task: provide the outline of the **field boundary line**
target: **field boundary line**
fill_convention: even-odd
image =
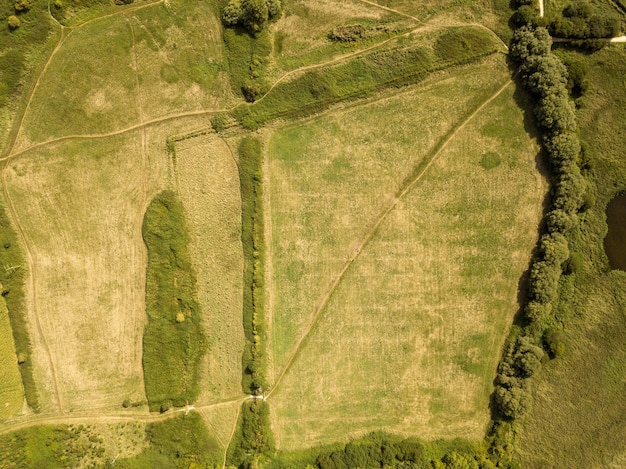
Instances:
[[[311,317],[282,370],[270,391],[266,395],[267,400],[279,386],[287,373],[302,350],[304,345],[319,322],[330,299],[343,279],[345,274],[374,236],[379,227],[389,214],[403,198],[421,179],[447,145],[465,125],[469,122],[481,111],[515,81],[510,77],[495,93],[484,101],[478,107],[447,134],[442,141],[433,148],[433,152],[417,165],[417,167],[426,162],[424,166],[407,180],[404,185],[377,217],[371,228],[367,231],[359,244],[353,250],[351,255],[321,298]]]

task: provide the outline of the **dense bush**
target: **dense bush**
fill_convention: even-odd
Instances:
[[[562,16],[558,17],[550,23],[549,28],[551,35],[558,37],[583,39],[596,38],[603,38],[615,36],[619,33],[620,27],[620,21],[618,16],[604,11],[600,11],[587,1],[583,0],[576,0],[565,7],[562,12]]]
[[[282,7],[281,0],[230,0],[223,10],[222,19],[226,26],[242,25],[249,33],[255,34],[263,30],[270,20],[274,20],[280,17],[282,13]]]
[[[243,95],[248,102],[255,101],[269,89],[269,84],[265,76],[272,48],[270,35],[268,31],[263,31],[252,37],[245,33],[239,28],[229,28],[224,31],[223,35],[228,61],[232,88],[234,92]]]
[[[147,319],[143,339],[143,363],[146,394],[151,410],[166,411],[171,405],[182,406],[194,402],[199,392],[200,362],[206,351],[207,342],[201,322],[201,311],[196,299],[196,279],[192,267],[188,249],[189,237],[181,203],[173,191],[163,191],[155,197],[147,209],[144,219],[142,232],[148,255],[146,279],[146,307]],[[176,320],[181,313],[184,317],[184,321]]]
[[[269,405],[262,399],[250,399],[245,401],[242,405],[240,417],[236,432],[233,436],[231,443],[228,449],[227,462],[240,468],[249,468],[256,467],[258,459],[271,456],[274,452],[274,443],[270,425]]]
[[[264,267],[265,259],[262,178],[262,169],[263,159],[260,139],[247,137],[241,141],[238,149],[239,159],[240,185],[242,201],[242,242],[244,250],[244,285],[243,308],[243,323],[246,340],[242,359],[243,373],[243,389],[245,393],[262,394],[267,385],[266,380],[265,328],[264,315],[265,296],[264,291]]]

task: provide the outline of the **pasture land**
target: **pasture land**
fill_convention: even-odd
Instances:
[[[510,78],[504,59],[492,56],[479,64],[451,69],[406,92],[375,103],[340,111],[275,132],[269,148],[273,278],[271,327],[275,388],[270,397],[274,430],[279,448],[296,449],[342,440],[377,429],[430,439],[459,437],[481,440],[489,419],[488,402],[499,353],[517,305],[517,287],[535,241],[545,187],[534,166],[538,148],[525,131],[522,113],[513,100],[514,85],[502,88]],[[471,114],[503,88],[503,92],[463,126]]]
[[[171,1],[168,7],[160,3],[137,10],[92,21],[67,33],[62,45],[51,59],[40,80],[24,119],[24,126],[17,148],[25,148],[30,144],[68,135],[103,134],[168,115],[222,107],[230,92],[222,64],[222,55],[218,21],[212,8],[207,2],[187,2]]]
[[[142,400],[144,395],[141,362],[141,343],[145,314],[146,253],[141,234],[141,227],[146,205],[157,190],[155,179],[146,175],[161,173],[158,159],[149,159],[149,150],[142,150],[140,131],[135,133],[97,140],[71,140],[29,152],[10,162],[3,176],[25,243],[31,266],[30,277],[26,285],[28,312],[31,326],[36,379],[44,409],[59,407],[67,410],[119,406],[124,399]]]
[[[586,142],[587,176],[592,182],[595,205],[581,216],[581,229],[574,237],[569,249],[582,255],[582,266],[576,273],[562,278],[560,288],[560,303],[555,305],[558,327],[562,327],[566,346],[564,355],[548,363],[534,382],[533,405],[518,439],[523,467],[544,467],[567,468],[571,467],[616,468],[626,465],[626,405],[623,397],[626,392],[626,324],[624,314],[626,275],[620,270],[611,271],[602,243],[607,232],[605,207],[616,194],[626,191],[626,166],[624,159],[625,138],[623,127],[626,117],[626,95],[624,78],[626,74],[626,53],[622,47],[611,45],[591,55],[570,51],[565,54],[566,60],[584,62],[588,68],[588,90],[581,99],[581,105],[577,113],[581,139]]]
[[[208,339],[209,352],[203,368],[201,403],[230,398],[241,395],[242,377],[241,363],[244,344],[242,315],[243,281],[243,253],[241,241],[241,200],[237,164],[226,143],[213,134],[180,141],[175,144],[176,188],[184,207],[191,238],[190,252],[197,279],[198,300],[202,310],[204,331]]]
[[[7,307],[3,297],[0,301],[0,420],[4,420],[13,416],[21,410],[24,400],[23,388],[19,369],[18,368],[18,360]]]

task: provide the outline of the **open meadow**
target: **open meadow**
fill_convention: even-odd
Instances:
[[[405,435],[417,435],[428,440],[447,437],[482,438],[489,419],[488,401],[500,349],[517,306],[517,285],[535,241],[545,186],[535,167],[538,148],[526,133],[521,113],[513,104],[513,89],[504,60],[493,56],[478,64],[450,70],[417,87],[381,101],[336,112],[277,131],[269,143],[272,286],[271,295],[273,387],[269,399],[278,446],[284,449],[300,449],[382,429]]]

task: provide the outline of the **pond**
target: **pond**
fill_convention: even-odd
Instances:
[[[626,271],[626,194],[619,194],[610,201],[606,209],[608,232],[604,241],[604,246],[611,268]]]

